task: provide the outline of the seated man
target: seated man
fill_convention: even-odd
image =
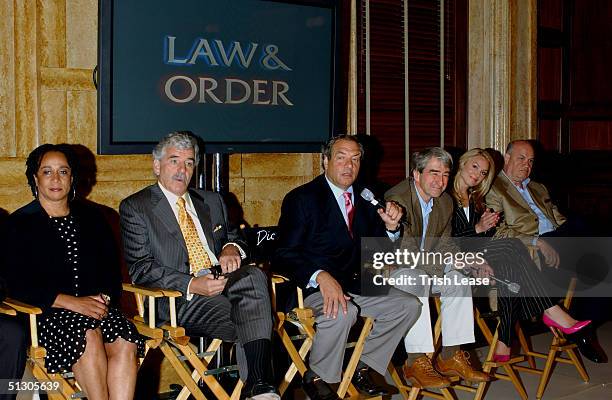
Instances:
[[[309,360],[309,369],[303,377],[303,387],[311,400],[339,398],[328,384],[340,382],[346,340],[359,312],[374,319],[374,327],[367,339],[353,381],[357,389],[369,395],[379,395],[387,393],[371,381],[369,375],[370,367],[379,373],[384,374],[395,348],[420,313],[420,305],[417,299],[394,288],[387,295],[376,297],[360,296],[360,238],[365,237],[399,237],[401,211],[397,205],[390,202],[386,203],[386,211],[378,211],[359,196],[359,191],[353,185],[358,174],[364,150],[354,136],[343,135],[331,138],[322,150],[324,174],[288,193],[283,202],[279,224],[278,248],[274,262],[275,269],[291,276],[304,291],[306,307],[314,309],[316,332]]]
[[[463,379],[475,382],[486,381],[490,379],[488,375],[472,368],[465,353],[458,348],[462,344],[475,342],[474,330],[473,307],[470,285],[433,285],[432,290],[441,294],[442,330],[443,349],[436,361],[437,372],[425,353],[434,352],[429,306],[429,285],[405,285],[398,288],[418,296],[423,305],[422,314],[406,336],[405,344],[408,357],[404,370],[405,378],[420,387],[431,388],[441,388],[450,385],[450,380],[444,376],[459,376]],[[447,185],[453,158],[443,149],[435,147],[421,152],[414,153],[412,157],[412,177],[391,188],[385,195],[386,200],[395,201],[405,208],[407,215],[403,235],[402,248],[415,253],[422,251],[433,253],[456,253],[460,251],[451,238],[451,222],[453,211],[453,202],[450,196],[444,192]],[[419,264],[416,268],[409,270],[397,270],[398,274],[413,276],[416,282],[422,282],[419,277],[426,274],[433,276],[460,277],[464,276],[451,265]]]
[[[235,229],[228,224],[226,207],[219,193],[207,192],[188,188],[199,154],[197,140],[188,133],[176,132],[168,135],[160,141],[153,151],[153,170],[159,181],[121,201],[120,207],[121,227],[126,259],[132,280],[137,284],[181,291],[185,295],[177,300],[178,325],[185,327],[187,335],[203,336],[237,342],[237,355],[241,378],[246,379],[243,394],[250,398],[260,399],[279,398],[272,383],[270,338],[272,325],[267,276],[258,268],[240,265],[246,246]],[[168,301],[159,303],[158,314],[161,319],[168,319]],[[223,276],[216,279],[210,271],[210,267],[218,264],[228,277]]]
[[[505,152],[503,170],[499,173],[486,197],[487,207],[491,207],[494,211],[502,211],[504,216],[496,230],[495,237],[508,237],[521,239],[527,245],[536,246],[545,264],[549,267],[571,269],[576,267],[563,263],[559,253],[565,250],[546,238],[584,236],[584,229],[573,221],[567,220],[552,202],[549,192],[543,184],[532,181],[530,177],[535,158],[535,152],[530,142],[526,140],[517,140],[509,143]],[[576,342],[581,353],[593,362],[603,363],[607,362],[607,356],[591,332],[587,330],[571,338]],[[573,305],[578,305],[576,318],[598,320],[602,309],[608,308],[603,300],[596,299],[576,298]],[[552,275],[550,280],[557,280]],[[544,273],[550,273],[544,268]]]

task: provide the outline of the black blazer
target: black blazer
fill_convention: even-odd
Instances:
[[[66,263],[65,245],[54,230],[47,214],[38,201],[34,200],[9,216],[1,231],[1,241],[3,249],[0,255],[0,272],[6,278],[9,296],[41,308],[44,312],[49,310],[58,294],[66,294],[73,295],[72,267]],[[118,306],[121,293],[121,276],[118,249],[110,227],[100,212],[92,205],[76,201],[71,204],[71,211],[79,226],[80,233],[79,296],[95,295],[102,293],[109,295],[113,306]]]
[[[485,246],[488,240],[492,237],[495,230],[493,229],[486,232],[476,233],[475,226],[478,222],[482,214],[476,212],[474,203],[470,201],[470,205],[468,213],[469,217],[466,216],[462,207],[455,200],[453,214],[451,222],[452,226],[452,237],[462,238],[457,240],[463,251],[480,249]]]
[[[285,196],[282,206],[278,229],[278,246],[273,262],[273,270],[289,275],[302,289],[307,286],[313,273],[320,269],[328,272],[338,281],[345,291],[357,294],[361,292],[360,272],[361,256],[361,237],[387,237],[385,226],[374,207],[369,204],[359,196],[359,188],[354,187],[354,201],[355,213],[353,219],[353,237],[350,235],[341,211],[324,175],[320,175],[312,181],[293,190]],[[309,289],[304,293],[307,295],[317,290]]]

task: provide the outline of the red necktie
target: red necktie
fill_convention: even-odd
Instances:
[[[348,222],[347,224],[349,232],[352,237],[352,225],[354,214],[354,209],[353,204],[351,200],[351,193],[349,192],[344,192],[343,194],[345,201],[345,207],[347,214],[347,218]]]

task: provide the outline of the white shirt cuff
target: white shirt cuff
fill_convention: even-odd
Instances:
[[[319,273],[323,271],[321,268],[320,270],[318,270],[312,275],[306,288],[317,288],[318,286],[316,279]]]
[[[245,259],[246,258],[246,254],[244,250],[236,243],[232,242],[228,242],[221,248],[223,249],[229,245],[232,245],[238,248],[241,258],[241,259]]]
[[[394,242],[400,237],[400,231],[398,231],[394,233],[387,230],[386,232],[389,238]]]
[[[194,294],[190,292],[190,287],[191,283],[194,278],[191,278],[187,287],[186,296],[185,296],[187,301],[189,301],[193,298]]]

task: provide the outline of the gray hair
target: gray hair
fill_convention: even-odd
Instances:
[[[439,160],[447,167],[452,170],[453,163],[452,156],[448,152],[443,149],[439,147],[432,147],[427,149],[420,152],[414,152],[411,157],[411,172],[415,171],[422,173],[430,159],[435,158]]]
[[[177,131],[169,134],[162,138],[158,144],[154,148],[152,152],[153,158],[158,161],[162,159],[165,154],[166,148],[170,147],[174,147],[181,150],[193,149],[194,151],[196,165],[199,161],[199,146],[196,138],[190,131]]]
[[[321,150],[322,158],[321,163],[326,157],[329,161],[331,159],[332,151],[334,144],[341,140],[347,140],[355,143],[359,146],[360,154],[361,152],[360,160],[363,160],[364,154],[364,150],[363,146],[356,136],[352,135],[343,134],[329,138],[326,143],[323,144]]]

